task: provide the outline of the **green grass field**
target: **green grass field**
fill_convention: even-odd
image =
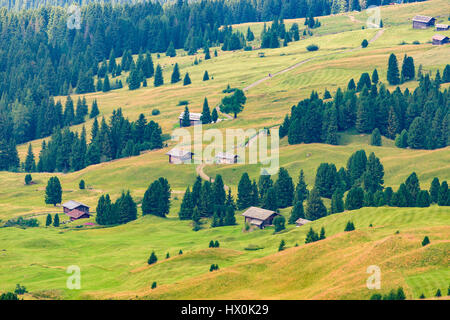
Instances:
[[[89,167],[78,172],[60,173],[32,173],[34,185],[24,186],[24,173],[0,172],[0,223],[19,216],[37,217],[42,227],[28,229],[0,228],[0,292],[13,290],[18,282],[30,290],[29,299],[136,298],[164,299],[168,298],[313,299],[367,299],[375,292],[365,287],[367,265],[376,264],[383,270],[382,293],[402,285],[408,298],[431,297],[438,287],[445,294],[450,281],[448,258],[450,235],[450,212],[447,207],[413,208],[367,208],[326,217],[310,224],[318,231],[324,225],[328,239],[313,244],[303,245],[308,227],[289,227],[284,233],[274,235],[271,228],[261,231],[243,232],[243,221],[239,215],[237,226],[211,229],[207,220],[200,232],[194,232],[189,222],[178,221],[177,215],[184,190],[196,180],[196,165],[170,165],[165,154],[175,143],[168,141],[168,148]],[[114,109],[121,107],[125,116],[134,121],[141,113],[160,124],[165,134],[177,127],[178,116],[184,107],[177,105],[180,100],[188,100],[190,111],[201,112],[203,100],[207,96],[211,108],[218,104],[227,85],[244,88],[261,79],[308,59],[313,59],[298,67],[261,83],[248,91],[246,108],[237,118],[206,126],[224,131],[229,128],[257,129],[280,124],[292,106],[315,90],[322,95],[326,88],[333,94],[338,87],[345,87],[351,78],[359,79],[360,74],[377,68],[381,81],[385,82],[389,54],[394,52],[401,61],[405,53],[414,57],[416,68],[421,64],[424,72],[434,73],[448,63],[450,46],[432,46],[429,42],[435,30],[412,30],[411,19],[416,13],[437,16],[440,23],[446,21],[450,6],[449,0],[431,0],[427,2],[381,7],[385,32],[365,49],[358,49],[363,39],[371,39],[379,30],[364,28],[367,14],[357,12],[319,18],[323,26],[314,30],[314,36],[278,49],[224,52],[217,48],[218,56],[194,66],[194,57],[180,50],[175,58],[153,56],[153,62],[163,65],[165,85],[154,89],[150,78],[148,87],[130,92],[125,84],[126,73],[122,75],[123,89],[86,95],[88,104],[97,99],[102,116],[109,117]],[[315,172],[321,162],[331,162],[343,167],[354,150],[365,149],[367,154],[373,151],[381,160],[385,170],[385,185],[396,189],[413,170],[417,173],[423,189],[428,189],[432,179],[450,180],[450,148],[434,150],[397,149],[391,140],[383,138],[383,147],[368,146],[369,136],[351,132],[340,133],[340,145],[311,144],[289,145],[284,138],[280,143],[280,166],[286,167],[296,183],[300,169],[304,170],[309,189],[314,184]],[[48,178],[55,175],[60,178],[63,189],[63,201],[74,199],[90,205],[94,211],[99,196],[108,192],[114,201],[123,190],[130,190],[135,200],[139,202],[150,183],[161,176],[167,177],[173,191],[171,212],[168,218],[144,217],[125,225],[109,228],[100,228],[83,225],[96,219],[65,224],[58,228],[43,228],[47,213],[61,213],[61,208],[44,204],[45,188]],[[242,172],[248,172],[251,179],[257,179],[261,165],[208,165],[204,170],[211,178],[220,173],[235,195]],[[82,290],[66,289],[66,267],[78,264],[82,274]],[[173,66],[177,61],[182,73],[189,72],[192,85],[168,84]],[[252,23],[233,26],[244,32],[250,25],[258,41],[263,23]],[[355,221],[357,231],[350,233],[342,233],[347,220]],[[160,261],[149,268],[146,262],[153,249]],[[286,240],[289,249],[277,254],[280,239]],[[220,240],[221,249],[208,249],[209,240]],[[42,139],[31,142],[37,158],[42,143]],[[29,144],[17,147],[23,161]],[[305,49],[312,42],[321,47],[316,53]],[[420,244],[426,234],[432,243],[423,249]],[[288,28],[295,21],[303,29],[303,19],[285,21]],[[209,273],[211,263],[219,263],[220,271]],[[207,82],[201,81],[205,70],[214,78]],[[79,191],[78,182],[84,179],[88,188]],[[412,81],[400,86],[414,88],[418,82]],[[153,280],[159,284],[157,289],[149,290]],[[89,132],[93,121],[89,120],[84,124]],[[152,117],[151,111],[156,108],[162,112]],[[261,250],[245,250],[260,245]],[[281,211],[287,218],[289,208]],[[260,52],[266,53],[264,58],[257,57]],[[82,125],[77,125],[72,130],[81,130]],[[204,60],[201,51],[196,58]],[[164,260],[167,251],[172,258]],[[185,253],[178,257],[180,248]]]

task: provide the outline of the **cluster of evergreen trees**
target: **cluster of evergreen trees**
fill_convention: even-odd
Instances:
[[[100,125],[95,117],[91,133],[91,141],[88,145],[84,126],[80,135],[71,131],[67,128],[58,131],[52,135],[51,139],[47,142],[43,141],[38,163],[36,167],[38,172],[52,172],[57,171],[61,172],[81,170],[87,166],[98,163],[120,158],[138,155],[144,150],[150,150],[160,148],[163,146],[161,134],[161,129],[157,123],[153,121],[148,122],[142,113],[137,121],[131,122],[123,116],[120,108],[113,111],[109,124],[109,126],[103,117]],[[24,167],[29,168],[35,167],[35,164],[26,165],[32,154],[31,145],[29,151]]]
[[[108,225],[123,224],[137,219],[137,206],[132,197],[129,191],[125,192],[122,192],[121,196],[112,204],[109,194],[103,195],[99,198],[98,203],[96,209],[96,222],[100,225]]]
[[[280,130],[280,137],[288,136],[289,144],[324,142],[323,143],[338,145],[338,132],[353,128],[362,133],[370,133],[377,129],[383,135],[391,139],[396,139],[396,146],[404,148],[409,147],[415,149],[431,149],[442,148],[450,144],[450,93],[448,89],[442,90],[439,85],[450,81],[450,66],[446,65],[443,77],[437,72],[434,80],[428,75],[419,74],[419,86],[411,93],[408,88],[403,91],[398,87],[391,93],[383,84],[379,84],[378,71],[374,70],[371,79],[368,73],[363,73],[357,85],[352,78],[345,91],[338,88],[333,98],[325,100],[320,99],[317,93],[313,91],[310,97],[299,102],[297,106],[292,107],[290,116],[286,116]],[[404,77],[412,75],[406,71]]]
[[[235,215],[235,203],[230,190],[226,193],[221,175],[217,175],[212,183],[209,181],[204,181],[198,176],[191,190],[189,186],[187,188],[183,198],[179,213],[179,218],[182,220],[193,220],[194,224],[194,229],[200,222],[200,217],[212,217],[212,227],[217,227],[236,224]]]
[[[299,27],[297,23],[292,24],[291,28],[287,32],[283,19],[279,19],[275,18],[270,27],[267,27],[265,23],[261,36],[261,48],[280,48],[280,39],[284,40],[283,41],[283,46],[287,46],[288,42],[296,41],[300,40]]]

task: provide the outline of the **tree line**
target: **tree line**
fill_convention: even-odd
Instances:
[[[290,115],[286,115],[283,123],[280,128],[280,137],[288,136],[289,144],[308,143],[317,143],[338,144],[338,132],[354,128],[361,133],[371,133],[377,130],[380,134],[396,141],[396,146],[403,148],[409,147],[415,149],[430,149],[443,148],[450,144],[450,114],[449,109],[450,99],[450,91],[447,89],[441,90],[441,84],[450,82],[450,65],[446,65],[442,78],[438,69],[434,80],[427,74],[419,73],[419,84],[412,92],[407,88],[403,91],[398,87],[391,93],[384,84],[380,84],[377,70],[373,70],[372,77],[367,73],[362,74],[357,84],[351,78],[345,91],[338,88],[333,98],[327,89],[322,100],[317,93],[313,91],[308,99],[301,100],[297,105],[292,107]],[[406,64],[406,69],[402,78],[414,77],[408,66],[411,62]]]
[[[50,137],[49,142],[43,141],[37,164],[35,164],[31,143],[23,167],[25,171],[29,172],[33,171],[44,172],[63,172],[80,170],[90,165],[121,158],[139,155],[141,151],[163,148],[162,134],[160,126],[152,120],[148,122],[142,113],[137,120],[133,122],[124,117],[120,108],[115,110],[110,118],[109,125],[103,117],[101,123],[95,118],[91,131],[91,138],[90,143],[87,143],[86,131],[83,126],[81,134],[70,131],[68,127],[57,131]]]

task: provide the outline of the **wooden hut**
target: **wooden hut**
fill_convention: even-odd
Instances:
[[[432,38],[432,44],[435,45],[443,45],[449,43],[449,38],[447,36],[441,35],[434,35]]]
[[[296,220],[296,226],[299,227],[304,225],[312,221],[306,219],[300,218]]]
[[[239,155],[226,152],[218,152],[215,158],[216,163],[223,164],[233,164],[237,163],[238,157],[238,156]]]
[[[261,229],[263,229],[267,226],[273,224],[273,220],[276,216],[280,215],[279,214],[273,211],[260,208],[256,207],[251,207],[245,211],[245,212],[241,215],[245,217],[245,223],[247,223],[253,226],[255,226]]]
[[[69,200],[63,204],[62,205],[64,213],[69,216],[71,221],[80,219],[85,218],[89,218],[90,216],[89,210],[89,206],[88,206],[84,204],[73,200]]]
[[[189,151],[177,148],[174,148],[165,154],[169,156],[169,163],[175,164],[190,163],[192,162],[193,153]]]
[[[448,31],[450,29],[449,25],[443,24],[436,24],[436,31]]]
[[[419,15],[417,15],[412,19],[413,23],[413,28],[416,29],[425,29],[434,26],[435,24],[436,19],[432,17]]]

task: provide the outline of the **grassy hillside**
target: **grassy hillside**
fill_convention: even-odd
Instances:
[[[24,186],[24,173],[0,172],[0,222],[19,216],[36,217],[41,223],[41,228],[0,228],[0,292],[12,290],[18,282],[32,292],[25,298],[205,298],[368,299],[374,292],[365,288],[367,266],[377,264],[382,270],[382,293],[402,285],[408,298],[418,298],[422,292],[430,298],[439,287],[444,294],[450,282],[448,263],[450,212],[446,207],[414,208],[367,208],[326,217],[310,224],[317,232],[323,225],[327,234],[327,240],[307,245],[303,244],[309,227],[290,227],[282,234],[273,234],[273,228],[254,232],[243,232],[243,219],[239,216],[237,226],[210,229],[205,219],[202,231],[193,232],[190,222],[179,221],[177,215],[184,190],[195,182],[196,165],[170,165],[165,154],[174,144],[170,141],[167,148],[92,166],[77,172],[59,173],[32,173],[34,185]],[[201,112],[203,100],[207,96],[211,108],[218,104],[227,85],[244,88],[267,76],[302,62],[298,67],[262,82],[247,91],[247,104],[238,118],[206,126],[224,131],[228,128],[259,128],[279,124],[292,106],[315,90],[322,95],[326,88],[333,94],[337,87],[345,87],[350,79],[377,68],[381,79],[385,83],[388,57],[393,51],[401,61],[404,53],[413,56],[417,67],[422,63],[424,72],[434,72],[447,64],[450,46],[432,46],[429,42],[434,30],[412,30],[411,19],[416,13],[439,16],[439,22],[445,20],[450,9],[449,0],[432,0],[428,2],[382,7],[381,12],[385,29],[381,36],[364,49],[359,48],[362,39],[372,39],[379,30],[363,28],[366,18],[365,13],[351,13],[319,18],[323,26],[314,30],[314,36],[282,48],[247,51],[223,52],[218,48],[218,56],[194,66],[194,58],[203,60],[203,52],[191,57],[181,50],[175,58],[153,56],[154,63],[163,65],[165,85],[156,89],[148,79],[149,87],[131,91],[127,87],[109,92],[86,94],[88,104],[97,99],[102,116],[109,117],[114,109],[121,107],[125,116],[134,121],[142,113],[161,124],[164,133],[170,134],[178,125],[178,116],[184,107],[177,105],[180,100],[188,100],[191,112]],[[428,189],[434,176],[450,181],[450,147],[436,150],[415,150],[394,148],[393,141],[383,138],[383,147],[368,146],[368,136],[350,132],[340,133],[340,145],[311,144],[289,145],[285,139],[280,142],[280,166],[286,167],[296,183],[300,169],[304,170],[309,189],[313,185],[317,167],[324,161],[343,166],[354,151],[361,149],[376,153],[385,167],[385,186],[398,187],[413,170],[418,174],[422,189]],[[109,228],[101,228],[84,225],[91,219],[49,228],[43,227],[47,213],[61,213],[61,208],[43,204],[47,179],[55,174],[60,178],[63,189],[63,201],[74,199],[90,205],[94,210],[100,195],[109,193],[114,201],[123,190],[129,189],[138,203],[150,183],[163,175],[172,187],[172,206],[169,218],[144,217],[125,225]],[[203,170],[212,177],[219,173],[235,194],[242,172],[248,172],[253,180],[258,177],[260,165],[210,165]],[[81,266],[82,290],[66,290],[66,268],[69,264]],[[188,86],[168,84],[174,63],[179,63],[182,76],[188,71],[193,83]],[[252,23],[234,26],[243,32],[250,26],[258,40],[263,24]],[[357,230],[350,233],[342,233],[347,220],[354,220]],[[153,249],[160,261],[149,268],[146,262]],[[37,158],[42,143],[41,139],[30,142]],[[287,242],[288,250],[276,253],[281,238]],[[220,240],[220,249],[208,249],[209,240]],[[305,48],[312,43],[320,45],[319,52],[308,52]],[[20,158],[24,160],[28,144],[19,145]],[[432,244],[423,248],[420,243],[427,234]],[[218,263],[220,271],[209,273],[211,263]],[[296,21],[302,29],[303,19],[285,21],[288,27]],[[202,79],[205,69],[213,79],[204,83]],[[88,188],[79,191],[78,182],[84,179]],[[400,86],[414,88],[418,82],[412,81]],[[155,107],[162,112],[157,117],[150,114]],[[153,280],[159,284],[157,289],[149,290]],[[89,120],[84,124],[89,132],[93,121]],[[281,212],[287,217],[290,211],[288,207]],[[260,52],[266,53],[264,58],[257,57]],[[82,124],[70,129],[81,130]],[[121,76],[124,85],[127,73]],[[165,260],[167,251],[171,257]]]
[[[37,228],[27,229],[7,228],[0,231],[0,268],[5,271],[0,276],[0,291],[10,290],[18,283],[25,285],[31,293],[28,297],[76,298],[85,297],[108,298],[132,298],[136,296],[151,298],[367,298],[372,292],[364,288],[367,265],[377,264],[382,270],[382,292],[402,284],[410,298],[416,298],[423,292],[428,296],[438,288],[446,288],[449,283],[448,261],[450,213],[445,208],[433,207],[427,209],[409,208],[368,208],[334,215],[315,221],[311,225],[317,232],[323,225],[328,239],[313,244],[303,245],[309,225],[298,228],[290,225],[284,233],[274,234],[272,228],[244,233],[241,217],[237,226],[206,229],[194,233],[188,222],[180,222],[174,217],[166,219],[146,217],[123,226],[87,230],[72,228]],[[81,267],[82,290],[69,290],[65,288],[67,276],[65,270],[70,264]],[[342,233],[347,220],[353,220],[357,230],[350,233]],[[160,260],[156,265],[148,266],[146,262],[153,249]],[[281,239],[285,240],[288,247],[298,246],[276,254]],[[421,241],[426,234],[431,238],[431,245],[422,249]],[[209,240],[219,240],[220,249],[208,249]],[[209,266],[216,262],[221,269],[216,273],[209,273]],[[159,288],[149,293],[150,284],[155,280]],[[253,246],[262,246],[261,250],[245,250]],[[164,259],[168,251],[172,258]],[[177,255],[181,248],[184,255]],[[250,282],[252,286],[241,286]]]

